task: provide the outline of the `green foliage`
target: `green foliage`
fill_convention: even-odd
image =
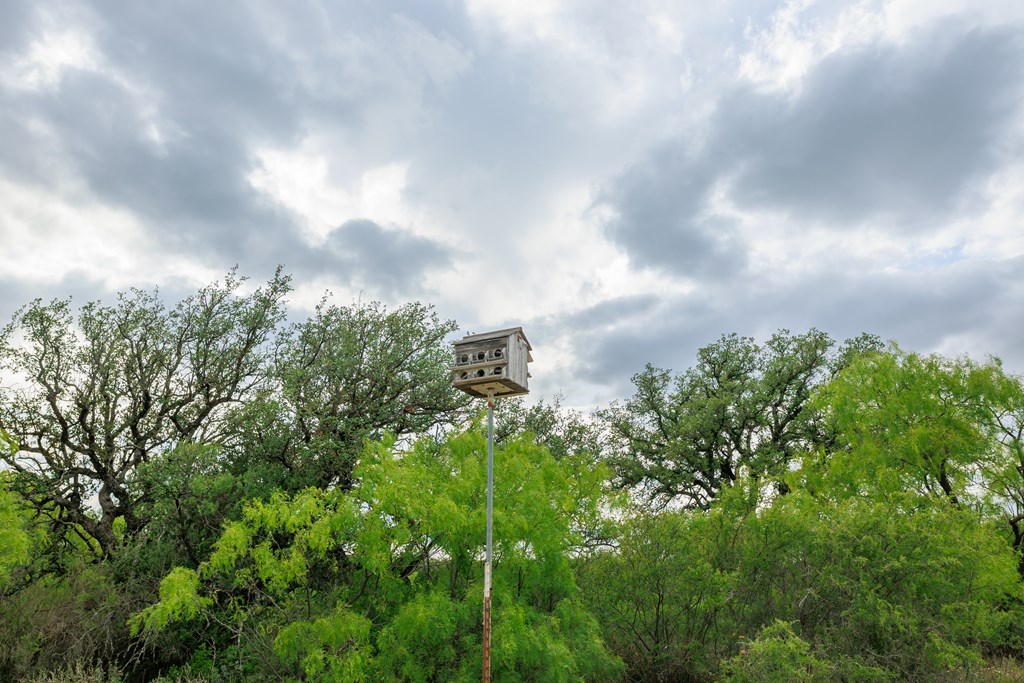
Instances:
[[[265,347],[283,316],[282,299],[289,288],[288,279],[279,273],[264,287],[247,296],[235,295],[243,280],[230,273],[222,283],[212,284],[167,310],[156,294],[135,290],[120,294],[116,306],[87,302],[75,317],[68,300],[34,301],[21,309],[0,333],[0,370],[22,378],[27,388],[0,393],[0,423],[19,443],[21,451],[0,452],[0,460],[17,473],[16,490],[40,513],[63,529],[73,522],[74,531],[109,557],[120,545],[113,523],[122,517],[128,537],[141,533],[148,520],[139,509],[150,493],[135,480],[139,466],[177,443],[200,439],[217,442],[226,405],[246,397],[265,377]]]
[[[121,673],[115,669],[98,665],[87,665],[80,661],[76,661],[75,663],[63,668],[26,679],[22,683],[124,683]]]
[[[757,633],[777,620],[797,624],[812,656],[829,663],[830,669],[810,665],[807,675],[868,680],[927,680],[950,671],[976,666],[986,654],[1019,648],[1024,593],[1015,571],[1016,557],[997,528],[974,512],[915,494],[892,495],[883,500],[860,497],[833,500],[799,489],[783,496],[770,496],[754,482],[741,480],[707,512],[686,511],[637,516],[629,521],[617,553],[596,557],[582,568],[582,585],[611,649],[625,659],[631,680],[704,680],[713,675],[723,654],[736,653],[739,637]],[[786,652],[789,645],[774,643],[756,664],[747,657],[732,660],[731,674],[756,676],[776,650]]]
[[[886,353],[864,354],[818,394],[814,404],[826,413],[838,447],[824,458],[803,468],[804,484],[827,495],[882,495],[910,490],[1002,516],[1013,535],[1013,548],[1019,552],[1024,548],[1024,385],[1019,378],[1006,374],[996,359],[980,365],[966,358],[953,359],[907,353],[893,346]],[[1024,578],[1024,559],[1018,568]]]
[[[199,594],[199,577],[195,571],[179,567],[171,571],[160,584],[159,601],[132,620],[132,631],[134,636],[142,628],[152,631],[159,630],[173,620],[187,620],[195,617],[212,604],[212,600]]]
[[[483,417],[449,387],[447,335],[455,328],[424,305],[327,307],[276,336],[286,278],[244,298],[232,276],[168,310],[151,294],[131,292],[111,308],[89,303],[75,318],[67,302],[33,303],[21,311],[0,339],[1,362],[30,388],[0,395],[0,578],[0,680],[96,680],[235,681],[472,681],[480,678],[486,468]],[[1024,649],[1024,384],[998,364],[907,353],[866,336],[838,348],[815,330],[803,335],[777,334],[762,346],[732,334],[700,350],[697,365],[679,376],[650,367],[635,378],[636,395],[593,419],[553,404],[500,401],[496,452],[492,668],[495,681],[927,681],[968,683],[1019,680]],[[638,497],[632,509],[608,485],[611,472]]]
[[[63,576],[44,576],[0,600],[0,680],[19,680],[41,676],[48,671],[73,670],[78,664],[88,662],[106,662],[108,668],[122,656],[129,657],[136,651],[124,622],[125,615],[133,611],[130,596],[111,580],[107,566],[80,563],[69,568]],[[99,670],[89,665],[88,671]]]
[[[453,321],[441,321],[432,307],[413,302],[390,310],[377,303],[337,306],[320,303],[313,316],[284,330],[277,340],[274,368],[275,387],[258,401],[251,402],[234,418],[244,446],[234,457],[243,468],[253,464],[264,469],[278,487],[293,492],[307,486],[351,488],[353,471],[366,439],[380,439],[386,432],[398,436],[423,434],[439,425],[451,425],[463,418],[468,396],[450,387],[451,350],[445,338],[456,329]]]
[[[600,638],[600,631],[596,622],[576,600],[567,600],[558,604],[551,614],[521,604],[510,605],[500,612],[502,618],[495,622],[493,638],[493,668],[496,681],[577,681],[581,680],[608,681],[619,679],[622,671],[621,663],[608,655]]]
[[[340,606],[335,612],[312,621],[296,621],[281,629],[274,642],[275,652],[286,665],[300,669],[307,679],[316,681],[346,683],[367,680],[372,653],[369,644],[371,621]]]
[[[829,469],[836,487],[846,482],[844,494],[852,494],[866,486],[895,491],[913,490],[957,499],[966,493],[973,468],[983,462],[994,446],[986,429],[988,414],[983,380],[989,369],[969,361],[902,353],[895,347],[887,352],[862,356],[818,394],[816,404],[827,410],[831,425],[837,434],[839,447],[829,460]]]
[[[536,442],[546,447],[557,460],[567,455],[596,454],[601,452],[600,424],[573,410],[567,409],[561,405],[561,397],[557,396],[551,403],[539,402],[528,406],[522,398],[501,399],[495,406],[495,442],[499,444],[530,433]]]
[[[674,502],[689,507],[707,510],[719,492],[745,473],[758,477],[780,477],[793,457],[827,440],[815,411],[807,408],[812,392],[854,357],[878,346],[877,338],[865,335],[835,350],[831,337],[814,329],[800,336],[783,330],[772,336],[762,348],[750,338],[728,335],[698,351],[698,364],[678,376],[649,365],[632,379],[637,393],[623,404],[615,403],[600,415],[609,427],[611,458],[622,486],[635,487],[652,503]]]
[[[29,562],[32,540],[29,530],[29,514],[25,509],[21,499],[10,488],[10,477],[8,473],[0,472],[0,593],[11,587],[13,570]],[[0,440],[4,435],[0,434]],[[4,444],[0,443],[0,449]]]
[[[243,504],[250,496],[243,479],[226,470],[221,447],[183,442],[165,453],[159,454],[139,467],[138,482],[149,494],[139,508],[149,520],[145,535],[136,540],[136,555],[146,555],[151,559],[171,555],[179,564],[183,559],[196,568],[209,554],[224,525],[229,519],[237,517]],[[136,558],[135,571],[139,570],[138,561],[143,558]]]
[[[436,590],[417,594],[397,611],[393,620],[381,630],[378,640],[377,672],[386,679],[422,682],[440,680],[445,672],[459,671],[460,659],[469,659],[467,650],[474,651],[478,645],[474,640],[466,641],[473,628],[471,623],[479,619],[479,612],[473,608],[483,603],[456,601],[444,592]]]
[[[407,452],[397,452],[393,441],[367,445],[353,474],[357,483],[352,489],[307,489],[291,496],[280,493],[247,506],[238,521],[228,523],[208,562],[197,573],[179,568],[165,579],[160,601],[138,617],[138,623],[149,633],[165,628],[169,621],[219,613],[240,629],[257,615],[265,628],[277,623],[274,649],[281,664],[294,675],[320,680],[346,676],[403,680],[445,680],[462,676],[466,661],[479,661],[480,557],[485,518],[486,445],[478,430],[473,429],[440,442],[423,438]],[[569,558],[585,539],[581,530],[600,526],[606,471],[589,456],[566,456],[556,461],[547,450],[523,439],[510,441],[496,453],[495,501],[494,646],[497,680],[613,680],[620,666],[602,647],[596,624],[573,599],[576,589]]]
[[[803,637],[814,643],[827,643],[832,653],[890,672],[900,680],[927,678],[926,673],[970,663],[985,653],[1008,644],[1014,616],[999,607],[1006,596],[1021,597],[1013,554],[996,532],[975,513],[911,495],[882,501],[856,497],[832,503],[797,491],[748,518],[738,563],[735,617],[738,632],[751,632],[758,625],[778,619],[800,623]]]
[[[827,663],[815,657],[810,650],[810,645],[794,632],[791,624],[783,621],[776,621],[761,630],[752,642],[741,641],[738,653],[724,664],[722,680],[731,683],[797,683],[824,682],[834,680]]]
[[[657,514],[635,514],[625,523],[617,551],[601,553],[581,564],[579,571],[582,592],[594,615],[604,628],[604,637],[610,648],[622,657],[630,671],[630,680],[698,680],[717,666],[716,645],[724,639],[719,627],[727,624],[720,616],[733,589],[734,579],[727,554],[730,522],[716,509],[710,513],[668,512]]]

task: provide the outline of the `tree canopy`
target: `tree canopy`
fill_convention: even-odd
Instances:
[[[172,304],[155,292],[129,290],[113,304],[33,301],[16,313],[0,341],[0,679],[40,681],[475,681],[480,675],[486,448],[482,414],[450,386],[450,336],[457,328],[427,305],[324,302],[303,320],[287,312],[288,277],[280,273],[258,288],[234,274]],[[925,681],[983,683],[1024,680],[1024,382],[998,362],[915,353],[866,335],[840,344],[813,328],[805,333],[778,332],[762,343],[732,333],[700,349],[693,366],[678,373],[649,366],[635,377],[633,396],[590,413],[566,409],[558,399],[498,401],[495,463],[493,669],[495,681]]]
[[[147,489],[135,485],[137,467],[181,442],[222,440],[228,407],[248,397],[265,380],[268,370],[263,353],[283,315],[282,299],[288,290],[288,278],[280,274],[248,296],[235,296],[243,281],[232,273],[168,309],[156,294],[135,290],[120,295],[115,306],[87,303],[74,318],[69,300],[34,301],[19,311],[0,335],[0,369],[23,381],[21,387],[0,394],[0,422],[16,437],[20,450],[0,456],[15,473],[17,490],[56,526],[78,535],[98,552],[109,554],[120,544],[113,524],[120,517],[129,536],[139,533],[148,521],[139,514],[139,505],[149,497]],[[93,499],[98,503],[99,515],[90,514]]]
[[[673,502],[689,507],[707,510],[722,488],[735,482],[742,474],[758,477],[778,477],[797,454],[806,452],[827,439],[817,412],[807,406],[813,391],[837,373],[853,356],[880,348],[878,339],[867,334],[837,347],[827,334],[817,330],[795,335],[783,330],[772,336],[763,347],[750,338],[731,334],[698,350],[695,366],[678,375],[649,365],[633,378],[635,395],[622,403],[616,402],[600,414],[608,427],[610,454],[622,486],[632,487],[653,503]]]

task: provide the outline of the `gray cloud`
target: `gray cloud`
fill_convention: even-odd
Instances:
[[[604,228],[611,239],[625,247],[633,261],[640,266],[659,266],[685,276],[712,279],[739,274],[746,266],[746,254],[726,218],[708,213],[708,196],[716,180],[717,170],[708,158],[694,158],[682,144],[673,143],[656,150],[645,160],[617,178],[598,198],[599,205],[612,209],[614,215]]]
[[[862,331],[873,332],[913,350],[998,355],[1020,371],[1024,369],[1024,351],[1019,344],[1019,330],[1024,327],[1024,257],[997,260],[967,261],[923,272],[823,273],[777,293],[781,301],[792,301],[790,314],[778,312],[778,318],[808,325],[814,324],[841,336],[852,336]],[[986,340],[976,345],[964,346],[962,339]]]
[[[747,86],[724,95],[704,141],[674,140],[652,150],[645,159],[606,184],[595,205],[613,213],[605,228],[610,238],[625,248],[636,263],[691,277],[714,279],[741,275],[746,251],[731,231],[729,221],[708,211],[712,192],[721,190],[744,211],[768,209],[782,213],[798,224],[826,224],[834,228],[870,224],[911,232],[933,227],[936,221],[967,209],[977,187],[1005,162],[1012,150],[1014,122],[1021,109],[1023,49],[1020,33],[1006,29],[957,33],[947,24],[905,46],[879,45],[837,52],[817,63],[797,93],[766,93]]]
[[[0,278],[0,328],[9,323],[15,312],[36,299],[48,302],[54,299],[70,299],[74,311],[89,301],[100,301],[107,305],[116,305],[116,293],[105,284],[79,271],[71,271],[59,279],[46,282],[32,282],[6,278]],[[147,291],[156,290],[165,305],[172,306],[182,299],[194,293],[196,288],[179,280],[171,280],[162,282],[134,282],[132,286]]]
[[[237,263],[247,272],[265,272],[281,261],[305,271],[335,272],[348,262],[341,254],[335,262],[310,247],[301,232],[298,219],[251,186],[247,177],[258,164],[255,154],[263,146],[291,148],[304,138],[308,121],[326,117],[355,132],[374,123],[369,117],[376,101],[404,98],[402,74],[380,74],[397,55],[376,26],[378,19],[395,31],[408,29],[407,24],[380,9],[363,15],[339,9],[331,16],[314,5],[291,5],[286,12],[272,5],[227,6],[191,3],[117,5],[97,1],[90,25],[98,54],[114,69],[65,68],[55,86],[36,91],[0,91],[0,142],[6,151],[0,158],[0,174],[49,188],[61,176],[79,179],[97,201],[131,211],[167,252],[185,254],[208,265],[225,268]],[[322,42],[333,49],[303,52],[303,41]],[[427,81],[430,76],[422,70],[409,78]],[[387,286],[402,282],[404,275],[396,275]],[[283,34],[298,42],[274,41]]]
[[[79,273],[71,273],[57,281],[48,283],[27,282],[0,277],[0,328],[9,323],[14,313],[25,305],[36,299],[47,301],[54,299],[65,299],[71,297],[73,304],[77,306],[92,300],[102,300],[111,301],[110,294],[103,285]]]
[[[10,0],[0,4],[0,55],[8,54],[22,46],[28,36],[26,28],[31,15],[29,2],[25,0]]]
[[[277,96],[272,77],[256,78],[260,66],[225,74],[224,59],[202,59],[233,41],[231,36],[201,35],[201,21],[187,28],[177,26],[180,37],[174,39],[176,22],[158,14],[150,14],[148,27],[132,24],[150,9],[139,4],[109,13],[110,23],[97,36],[104,57],[118,61],[120,75],[73,67],[63,70],[56,86],[36,92],[7,92],[0,95],[0,118],[5,122],[3,167],[9,177],[46,186],[62,175],[81,179],[98,201],[129,210],[149,227],[163,248],[215,264],[239,262],[258,267],[261,243],[276,242],[279,253],[302,249],[292,218],[263,199],[245,180],[251,166],[250,141],[243,136],[259,130],[263,137],[287,141],[297,128],[293,117],[274,105]],[[170,51],[165,44],[173,39],[195,41]]]
[[[732,161],[726,172],[736,172],[731,197],[745,208],[768,208],[782,211],[799,220],[823,221],[838,225],[876,220],[908,230],[931,227],[935,220],[963,208],[965,195],[1006,160],[1008,134],[1022,103],[1022,48],[1020,36],[1008,30],[978,31],[953,35],[947,27],[907,46],[873,46],[829,56],[815,67],[796,99],[747,91],[735,92],[722,103],[716,139],[708,152]]]
[[[454,253],[442,244],[414,234],[393,229],[387,230],[370,220],[361,219],[349,221],[335,229],[329,236],[326,247],[330,254],[330,260],[338,264],[341,278],[372,286],[375,292],[393,296],[399,296],[423,290],[425,276],[429,271],[452,266]]]
[[[691,322],[696,318],[698,309],[703,309],[702,314],[707,315],[708,309],[704,303],[694,300],[687,303],[694,309],[685,313],[682,307],[671,307],[667,311],[665,298],[653,293],[610,298],[565,316],[548,316],[527,321],[523,324],[538,354],[542,354],[562,338],[572,355],[571,363],[560,365],[570,373],[557,377],[538,377],[538,391],[544,395],[552,395],[560,390],[570,395],[576,394],[580,383],[602,386],[612,395],[620,396],[629,393],[629,378],[647,363],[665,363],[676,358],[677,348],[666,354],[668,345],[663,330],[678,315]]]
[[[733,281],[713,299],[700,292],[672,299],[662,298],[657,306],[638,307],[627,317],[583,314],[563,318],[552,329],[579,341],[578,377],[569,378],[570,384],[578,379],[607,386],[607,397],[629,395],[629,378],[647,363],[679,371],[693,365],[697,349],[732,331],[762,341],[781,328],[802,332],[812,327],[828,331],[838,342],[868,331],[911,350],[971,355],[980,360],[983,353],[999,356],[1013,372],[1024,370],[1024,351],[1019,342],[1024,317],[1024,256],[1006,260],[965,262],[924,272],[817,272],[786,284],[766,283],[760,278]],[[536,326],[552,325],[552,321],[537,321]],[[593,308],[607,310],[607,302]]]
[[[1024,352],[1016,350],[1024,299],[1019,261],[971,262],[972,248],[911,273],[898,263],[844,263],[827,243],[838,233],[870,228],[898,233],[911,253],[933,225],[974,216],[985,196],[978,191],[1007,160],[1018,160],[1022,53],[1020,26],[971,31],[960,25],[918,24],[906,42],[845,47],[813,64],[799,90],[777,94],[734,83],[733,62],[720,56],[739,41],[740,18],[749,13],[754,27],[775,25],[774,6],[739,4],[703,12],[696,27],[677,15],[686,40],[655,34],[650,11],[567,6],[551,17],[557,39],[473,14],[461,3],[168,3],[71,2],[45,6],[16,0],[0,4],[0,57],[13,64],[47,28],[88,31],[101,58],[99,68],[66,66],[55,85],[0,90],[0,180],[28,186],[62,204],[119,209],[144,228],[161,251],[223,272],[233,264],[260,280],[280,261],[301,286],[313,280],[362,288],[369,297],[436,297],[439,310],[476,331],[523,323],[540,359],[569,337],[578,359],[570,375],[536,379],[539,394],[601,392],[602,400],[629,393],[629,377],[647,362],[680,370],[692,364],[696,349],[730,330],[763,338],[782,326],[799,332],[815,325],[842,339],[867,329],[913,348],[997,353],[1024,369]],[[593,281],[571,281],[548,253],[541,272],[535,257],[560,220],[575,221],[585,188],[599,187],[592,214],[637,269],[650,268],[691,280],[694,292],[683,297],[657,289],[608,299],[582,311],[537,318],[528,306],[484,306],[463,292],[433,292],[429,277],[458,265],[475,284],[489,266],[516,273],[531,290],[598,292],[617,283],[618,269],[604,277],[606,249],[565,250],[574,272],[593,268]],[[322,245],[311,246],[297,216],[248,184],[264,149],[320,155],[328,162],[323,184],[352,196],[367,172],[399,161],[406,172],[401,202],[445,237],[429,240],[374,216],[315,216],[339,226]],[[759,213],[801,240],[810,226],[828,272],[809,263],[770,274],[750,254],[762,246],[753,230],[715,212],[721,195],[755,221]],[[37,295],[111,296],[80,274],[38,287],[0,275],[0,313]],[[818,3],[796,18],[799,30],[833,22],[843,3]],[[671,132],[710,102],[718,105],[707,126]],[[601,250],[603,261],[578,265]],[[1000,228],[986,223],[986,240]]]
[[[638,294],[608,299],[566,316],[558,317],[559,324],[566,323],[573,328],[592,328],[598,326],[618,325],[625,321],[631,320],[650,312],[656,308],[661,300],[656,294]]]

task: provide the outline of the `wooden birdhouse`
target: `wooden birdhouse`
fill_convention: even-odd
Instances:
[[[517,327],[484,333],[469,335],[454,343],[453,387],[479,398],[523,395],[528,393],[528,363],[532,362],[531,347],[521,327]]]

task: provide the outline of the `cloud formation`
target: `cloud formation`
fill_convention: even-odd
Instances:
[[[421,291],[425,285],[424,277],[431,271],[451,266],[453,259],[452,251],[430,239],[395,230],[386,230],[372,221],[363,219],[346,222],[330,234],[326,246],[343,273],[341,277],[389,296],[401,296]]]
[[[926,231],[960,213],[977,210],[978,191],[1020,146],[1019,128],[1024,80],[1024,50],[1019,32],[1000,28],[956,33],[945,25],[906,45],[875,43],[828,55],[811,69],[796,91],[766,91],[748,83],[730,90],[719,99],[708,131],[663,143],[603,189],[596,204],[611,214],[606,227],[609,237],[622,246],[639,265],[658,267],[678,275],[700,278],[742,274],[749,245],[744,244],[726,207],[748,213],[769,211],[796,223],[838,230],[867,226],[908,233]]]
[[[427,300],[471,330],[523,323],[536,349],[535,391],[583,407],[629,393],[629,377],[647,362],[683,370],[698,347],[729,332],[765,337],[780,328],[822,328],[839,340],[868,330],[922,351],[1000,355],[1024,372],[1024,355],[1018,349],[1024,196],[1024,6],[1013,0],[802,2],[757,3],[739,0],[706,8],[659,0],[609,8],[561,1],[347,4],[253,2],[231,7],[193,2],[113,5],[103,0],[76,0],[47,6],[15,0],[0,7],[0,279],[0,319],[35,295],[107,296],[131,284],[185,293],[234,267],[260,281],[281,262],[295,277],[294,307],[312,306],[328,288],[340,299]]]

